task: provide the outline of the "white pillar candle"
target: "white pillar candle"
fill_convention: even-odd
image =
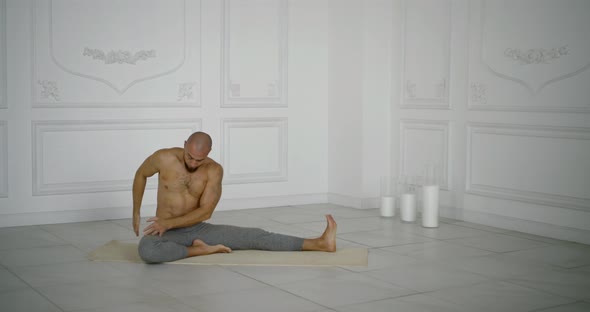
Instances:
[[[423,187],[422,225],[421,226],[431,228],[438,227],[439,201],[439,185],[427,185]]]
[[[416,220],[416,206],[415,195],[410,193],[402,194],[400,201],[401,201],[400,213],[401,219],[401,220],[407,222],[415,222]]]
[[[395,214],[395,202],[394,197],[387,196],[383,196],[382,198],[381,196],[381,206],[380,208],[381,216],[386,217],[393,217]]]

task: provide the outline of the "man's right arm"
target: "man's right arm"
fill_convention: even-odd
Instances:
[[[140,210],[142,201],[146,185],[147,178],[152,176],[159,171],[159,159],[161,155],[162,151],[157,151],[146,159],[142,164],[137,170],[135,176],[132,189],[133,197],[133,223],[134,231],[137,237],[139,234]]]

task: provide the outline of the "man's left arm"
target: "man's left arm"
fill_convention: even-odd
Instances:
[[[193,225],[206,220],[210,219],[212,214],[220,199],[222,191],[222,186],[223,170],[221,166],[216,166],[210,170],[207,184],[199,202],[201,205],[194,210],[182,216],[172,218],[163,220],[159,220],[156,218],[149,219],[161,224],[166,230],[185,227]]]

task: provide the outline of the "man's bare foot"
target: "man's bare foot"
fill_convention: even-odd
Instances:
[[[305,239],[302,250],[317,251],[336,252],[336,241],[337,225],[332,215],[326,215],[327,222],[327,226],[324,232],[321,237],[314,239]]]
[[[217,253],[230,253],[231,249],[221,244],[212,246],[207,244],[201,240],[195,239],[191,247],[188,247],[188,257],[206,255]]]

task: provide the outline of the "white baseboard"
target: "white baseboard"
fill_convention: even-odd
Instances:
[[[379,208],[380,202],[380,198],[359,198],[340,194],[332,193],[327,193],[328,203],[343,206],[350,207],[358,209],[366,209]]]
[[[128,207],[114,207],[79,210],[40,212],[29,213],[9,214],[3,214],[0,218],[0,227],[24,226],[31,225],[69,223],[119,219],[132,218],[132,206]],[[142,216],[151,216],[155,215],[156,205],[147,205],[142,207],[141,212]]]
[[[533,221],[510,217],[492,214],[469,210],[464,210],[461,212],[463,221],[466,221],[520,232],[563,240],[576,242],[586,244],[590,244],[590,231],[586,230]]]
[[[333,193],[328,193],[327,195],[328,203],[342,206],[355,208],[360,209],[362,208],[362,200],[359,198]]]
[[[108,220],[128,218],[132,218],[132,206],[127,207],[110,207],[91,209],[62,211],[40,212],[9,214],[0,214],[0,228],[5,227],[34,225],[49,224],[67,223]],[[328,203],[328,196],[324,193],[318,194],[307,194],[279,196],[248,198],[222,199],[219,203],[216,211],[272,207],[321,203]],[[154,216],[156,211],[156,205],[143,205],[141,211],[141,217]]]

